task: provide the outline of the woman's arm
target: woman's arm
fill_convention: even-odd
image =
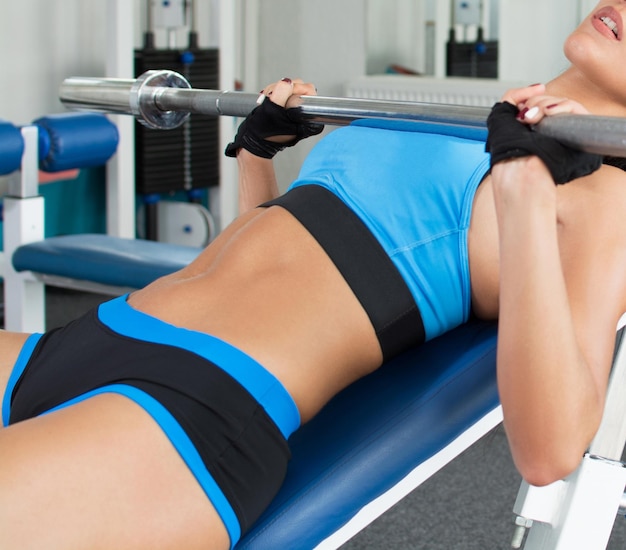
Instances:
[[[577,336],[559,251],[554,183],[544,165],[534,156],[497,165],[493,171],[494,195],[497,210],[500,246],[500,296],[498,350],[497,360],[499,393],[504,413],[505,427],[515,462],[523,477],[532,484],[542,485],[564,477],[575,469],[598,427],[602,412],[605,387],[600,388],[593,376],[593,367],[581,349]]]
[[[239,182],[238,186],[239,196],[239,214],[242,214],[269,200],[273,199],[279,195],[277,180],[272,160],[256,156],[244,149],[240,149],[237,155],[237,159],[239,171]]]
[[[588,308],[579,305],[590,296],[579,280],[566,277],[559,240],[557,188],[545,164],[534,155],[495,164],[492,170],[493,190],[498,222],[500,255],[500,290],[498,356],[498,385],[504,413],[504,423],[514,460],[523,477],[532,484],[543,485],[565,477],[576,468],[598,427],[602,415],[613,335],[608,328],[602,342],[591,346],[584,335],[586,324],[594,322]],[[547,111],[581,112],[578,107],[567,105],[553,106],[559,100],[541,97],[530,101],[532,121],[536,123]],[[514,93],[508,100],[524,109],[527,90]]]
[[[270,101],[286,110],[274,112],[269,109],[257,114],[256,119],[249,116],[241,126],[234,143],[230,145],[227,154],[236,154],[239,170],[239,208],[240,214],[247,212],[260,204],[278,196],[279,190],[272,160],[273,155],[285,146],[293,146],[301,139],[321,132],[323,126],[300,120],[297,116],[290,116],[289,110],[297,108],[300,95],[316,95],[315,86],[298,79],[294,80],[286,78],[278,82],[266,86],[261,94],[265,96],[264,101]]]

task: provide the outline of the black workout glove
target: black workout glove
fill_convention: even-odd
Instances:
[[[233,142],[226,147],[225,154],[230,157],[235,157],[238,149],[243,148],[257,156],[269,159],[273,158],[275,154],[287,147],[293,146],[303,139],[321,133],[325,127],[321,124],[308,121],[302,116],[300,108],[285,108],[278,105],[267,98],[249,114],[240,126]],[[276,143],[265,138],[280,135],[295,135],[294,139],[285,143]]]
[[[517,107],[507,102],[501,102],[494,106],[487,120],[487,125],[489,133],[486,145],[486,151],[491,153],[491,167],[502,160],[534,155],[538,156],[548,168],[556,184],[563,184],[575,179],[592,173],[600,167],[602,162],[602,156],[576,150],[564,145],[558,141],[534,131],[526,124],[517,119],[519,111]]]

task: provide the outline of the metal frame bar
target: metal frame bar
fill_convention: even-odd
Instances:
[[[535,487],[522,482],[514,508],[514,512],[519,515],[517,524],[529,529],[523,546],[524,550],[565,550],[573,548],[599,549],[606,547],[623,495],[626,478],[626,469],[622,463],[597,457],[587,454],[576,471],[566,479],[544,487]],[[522,532],[512,548],[520,548]],[[520,517],[525,520],[525,524],[519,522]]]
[[[44,284],[31,278],[29,274],[16,272],[11,261],[12,254],[22,244],[38,241],[44,239],[44,199],[38,192],[38,150],[39,132],[36,126],[25,126],[20,130],[25,141],[20,170],[10,175],[9,195],[4,197],[4,225],[3,246],[5,259],[4,272],[5,330],[23,332],[42,332],[45,327],[45,289]]]

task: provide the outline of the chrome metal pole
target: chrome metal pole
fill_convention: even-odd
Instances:
[[[72,77],[64,81],[61,86],[59,96],[62,103],[69,109],[118,114],[134,114],[130,107],[130,93],[135,80],[110,78],[94,78]]]
[[[187,81],[180,75],[171,71],[149,71],[136,80],[91,78],[69,78],[61,85],[60,96],[62,103],[71,109],[130,114],[138,117],[141,122],[153,128],[172,128],[181,124],[190,113],[218,116],[245,116],[257,106],[258,95],[242,92],[191,89]],[[413,102],[314,96],[301,96],[300,110],[313,121],[334,125],[345,125],[361,119],[399,120],[484,128],[490,108]],[[562,115],[546,118],[536,126],[536,130],[578,149],[598,154],[626,157],[626,119],[586,115]]]
[[[141,116],[150,110],[163,112],[172,111],[219,116],[247,116],[257,105],[258,94],[242,92],[190,89],[183,77],[170,71],[149,71],[136,80],[74,77],[66,79],[61,85],[59,97],[62,103],[70,109],[120,113]],[[340,98],[317,96],[301,96],[301,108],[304,115],[317,122],[338,125],[348,124],[355,120],[370,118],[423,121],[436,123],[483,127],[489,112],[489,108],[441,104],[349,98]]]

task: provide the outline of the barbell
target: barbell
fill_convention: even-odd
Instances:
[[[258,104],[259,95],[245,92],[192,89],[188,81],[177,72],[166,70],[150,70],[136,79],[73,77],[63,80],[58,97],[68,109],[105,113],[134,115],[144,125],[157,129],[171,129],[182,125],[190,114],[243,117],[250,113]],[[485,128],[490,108],[484,107],[416,102],[316,96],[302,96],[298,107],[304,117],[314,122],[333,125],[346,125],[356,120],[369,119],[409,121],[477,128]],[[626,157],[626,118],[568,114],[544,118],[535,128],[539,132],[580,150],[603,155]]]

